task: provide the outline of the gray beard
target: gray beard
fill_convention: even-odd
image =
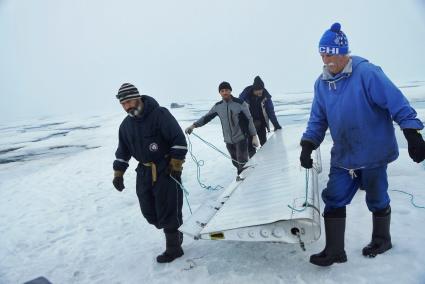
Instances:
[[[135,108],[133,108],[128,111],[128,115],[131,117],[139,117],[142,113],[142,106],[143,105],[139,104],[140,105]]]

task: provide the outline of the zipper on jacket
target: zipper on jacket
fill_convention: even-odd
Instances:
[[[265,125],[267,130],[270,131],[269,121],[270,119],[265,106],[267,98],[266,95],[263,100],[261,102],[261,109],[263,116]]]
[[[233,118],[233,113],[231,109],[230,108],[230,112],[231,122],[232,126],[235,127],[235,124],[232,118]]]
[[[233,143],[232,135],[233,137],[232,132],[230,121],[229,118],[229,107],[228,109],[229,104],[230,103],[226,102],[227,112],[228,123],[229,125],[230,139],[232,143],[230,144],[234,144]]]

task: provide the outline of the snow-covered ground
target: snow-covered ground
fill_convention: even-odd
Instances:
[[[112,187],[112,166],[117,139],[117,127],[125,115],[117,106],[117,113],[106,116],[79,117],[75,116],[34,119],[0,126],[0,283],[21,283],[42,275],[54,283],[357,283],[425,283],[425,226],[425,210],[413,207],[407,195],[391,191],[392,207],[392,234],[394,249],[373,259],[364,258],[361,254],[362,247],[369,242],[371,231],[371,218],[364,201],[364,192],[358,192],[347,211],[346,248],[349,262],[325,268],[317,267],[308,263],[309,255],[323,249],[324,235],[315,243],[307,245],[307,251],[301,251],[298,245],[274,243],[253,243],[217,241],[196,241],[186,237],[183,246],[186,255],[169,264],[156,264],[155,257],[164,250],[163,234],[145,221],[141,214],[135,191],[135,164],[133,160],[125,176],[126,189],[120,194]],[[400,158],[389,166],[390,190],[404,190],[414,194],[417,204],[425,206],[425,166],[410,161],[402,132],[396,129],[400,149]],[[306,125],[312,97],[311,93],[274,95],[275,108],[285,131],[292,131],[294,140],[299,140]],[[234,170],[230,162],[191,136],[195,154],[206,162],[202,172],[202,179],[206,184],[227,186],[234,178]],[[208,199],[217,197],[221,192],[203,191],[197,184],[195,166],[188,156],[184,169],[183,182],[190,192],[189,199],[194,210]],[[172,111],[184,128],[213,106],[212,100],[195,102]],[[422,82],[413,82],[401,88],[417,110],[420,118],[425,121],[425,87]],[[225,150],[219,123],[216,119],[206,126],[196,130],[197,134]],[[323,172],[320,176],[320,189],[326,185],[331,141],[328,137],[322,145]],[[189,217],[188,206],[184,204],[184,218]]]

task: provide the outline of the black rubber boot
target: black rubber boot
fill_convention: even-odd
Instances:
[[[325,227],[326,243],[325,249],[321,252],[310,256],[310,263],[320,266],[329,266],[335,263],[343,263],[347,261],[347,257],[344,248],[345,227],[346,221],[346,213],[345,206],[324,214]]]
[[[171,232],[166,232],[166,230],[164,230],[166,239],[166,249],[161,255],[157,256],[157,262],[160,263],[167,263],[171,262],[175,259],[182,256],[184,253],[182,248],[181,245],[183,241],[183,237],[181,232],[177,231]]]
[[[374,257],[378,254],[381,254],[388,250],[392,248],[391,238],[390,233],[391,207],[389,206],[382,210],[373,213],[373,227],[372,240],[367,246],[363,248],[362,252],[363,256]]]
[[[179,242],[181,246],[183,242],[183,232],[182,234],[179,230],[178,232]]]

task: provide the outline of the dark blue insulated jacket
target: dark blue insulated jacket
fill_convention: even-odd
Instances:
[[[143,112],[140,117],[132,117],[128,116],[124,119],[119,128],[119,143],[115,154],[116,158],[113,164],[113,169],[124,172],[128,166],[128,162],[132,156],[140,163],[147,163],[152,162],[158,165],[158,171],[162,171],[168,164],[170,158],[180,159],[183,160],[187,152],[187,143],[183,132],[177,121],[167,109],[159,106],[158,102],[154,98],[144,95],[141,97],[144,104]]]
[[[274,107],[272,100],[272,97],[269,92],[265,89],[263,90],[263,94],[260,98],[260,106],[261,114],[259,111],[258,105],[254,104],[256,97],[253,96],[253,86],[247,86],[239,96],[239,98],[249,104],[251,113],[254,119],[255,120],[263,118],[265,123],[268,130],[270,130],[269,121],[270,120],[275,128],[280,126],[275,114]],[[257,118],[257,112],[261,116]]]

